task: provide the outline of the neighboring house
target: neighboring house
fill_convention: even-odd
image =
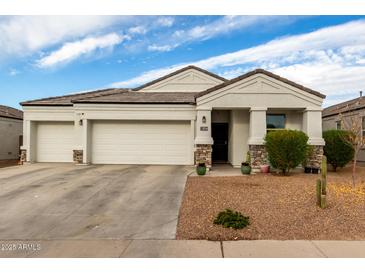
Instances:
[[[20,154],[20,146],[22,141],[23,127],[23,112],[14,108],[9,107],[0,105],[0,160],[9,160],[18,159]]]
[[[204,161],[209,167],[212,163],[230,163],[237,168],[245,158],[246,152],[251,151],[253,168],[267,161],[263,139],[268,129],[273,130],[283,128],[302,130],[308,134],[310,144],[316,147],[312,164],[318,165],[323,152],[322,125],[321,120],[324,95],[264,70],[258,69],[233,79],[229,80],[194,66],[189,66],[134,89],[110,89],[78,94],[22,102],[25,117],[23,153],[28,161],[47,162],[69,162],[103,164],[159,164],[190,165]]]
[[[365,98],[360,91],[360,97],[344,102],[328,107],[323,110],[322,118],[323,130],[336,129],[341,129],[340,113],[344,120],[350,117],[356,116],[361,119],[362,129],[362,133],[365,137]],[[365,161],[365,149],[361,149],[358,155],[358,161]]]

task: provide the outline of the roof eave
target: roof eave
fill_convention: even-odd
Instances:
[[[146,105],[155,104],[171,104],[175,105],[179,104],[180,105],[182,104],[195,105],[195,102],[128,102],[106,101],[108,102],[104,101],[75,101],[72,103],[77,104],[135,104],[148,104]]]

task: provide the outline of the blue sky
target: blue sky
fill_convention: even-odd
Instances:
[[[108,87],[135,87],[186,65],[193,64],[228,78],[232,78],[258,67],[266,69],[319,91],[327,95],[325,106],[355,97],[360,90],[365,90],[365,16],[2,16],[0,21],[0,104],[19,108],[20,101]]]

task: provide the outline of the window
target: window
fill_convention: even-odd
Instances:
[[[285,121],[286,119],[285,114],[267,114],[266,116],[266,120],[267,130],[273,130],[284,129],[285,127]]]
[[[362,118],[362,135],[364,139],[365,136],[365,116],[363,117]]]
[[[341,130],[341,121],[336,121],[336,128],[337,130]]]

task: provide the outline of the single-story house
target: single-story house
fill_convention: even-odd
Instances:
[[[0,160],[14,160],[19,159],[20,153],[20,146],[22,145],[23,125],[23,113],[22,111],[8,106],[0,105]]]
[[[360,97],[347,101],[328,107],[323,110],[322,117],[323,130],[336,129],[341,129],[341,119],[340,114],[342,115],[342,119],[348,119],[351,117],[356,117],[356,119],[361,119],[362,133],[365,137],[365,97],[360,91]],[[365,148],[361,149],[358,155],[358,161],[365,161]],[[350,122],[350,120],[347,121]]]
[[[325,95],[262,69],[257,69],[233,79],[229,80],[195,66],[188,66],[134,89],[109,89],[22,102],[24,113],[24,135],[23,158],[31,162],[73,162],[87,164],[156,164],[189,165],[204,161],[209,167],[213,163],[229,163],[238,168],[249,150],[251,154],[251,160],[254,168],[267,161],[264,143],[264,137],[267,131],[285,128],[303,130],[309,137],[309,144],[316,148],[313,158],[313,164],[318,165],[323,152],[322,125],[322,103]]]

